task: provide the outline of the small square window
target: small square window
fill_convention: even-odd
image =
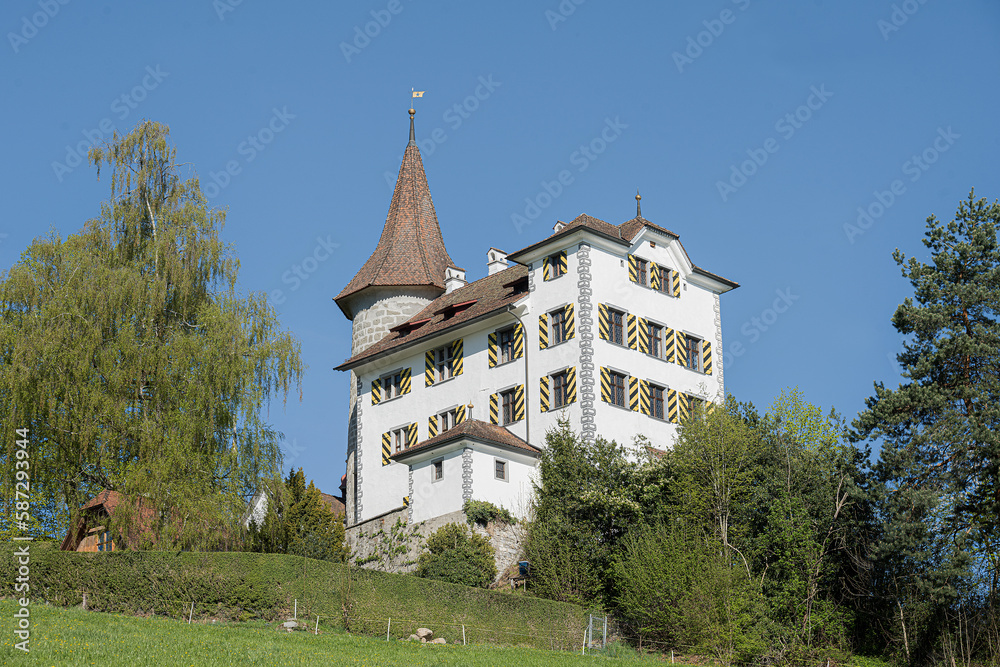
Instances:
[[[436,482],[443,479],[443,460],[437,460],[432,463],[432,481]]]
[[[566,252],[559,252],[551,255],[546,258],[546,262],[548,267],[548,276],[544,279],[549,280],[554,279],[566,274]]]
[[[388,400],[400,396],[402,392],[402,370],[394,373],[381,377],[381,385],[383,389],[383,399]]]
[[[507,472],[508,474],[507,465],[508,465],[506,461],[495,459],[495,479],[507,481]]]
[[[451,378],[453,374],[452,345],[447,345],[434,351],[435,365],[435,381],[440,381]]]

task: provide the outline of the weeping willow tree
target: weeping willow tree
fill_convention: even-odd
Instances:
[[[33,507],[61,507],[71,512],[102,489],[116,490],[123,498],[110,526],[114,535],[134,546],[205,548],[233,534],[246,501],[264,478],[280,478],[278,435],[265,421],[263,412],[272,400],[301,390],[300,343],[281,327],[263,293],[240,297],[236,291],[239,264],[232,248],[218,239],[226,218],[223,211],[209,209],[196,177],[182,179],[166,125],[144,121],[126,136],[118,136],[89,154],[98,176],[109,175],[111,193],[98,218],[88,221],[82,231],[63,239],[54,233],[34,241],[10,270],[0,275],[0,423],[3,427],[3,498],[12,499],[16,428],[29,428]],[[12,507],[4,506],[3,518],[9,531]],[[35,520],[35,529],[49,528]]]

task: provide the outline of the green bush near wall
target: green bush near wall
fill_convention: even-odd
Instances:
[[[391,617],[391,637],[406,637],[420,627],[428,627],[451,643],[462,641],[462,624],[468,641],[555,648],[579,647],[587,615],[579,606],[509,593],[472,588],[404,575],[385,573],[283,554],[126,551],[107,553],[60,552],[55,543],[32,543],[30,549],[31,599],[62,606],[82,605],[85,592],[88,609],[137,615],[163,615],[179,618],[261,619],[273,621],[290,617],[297,606],[299,618],[314,621],[319,614],[323,626],[344,628],[352,632],[384,636]],[[15,545],[9,542],[0,546],[0,596],[13,597],[17,564],[12,555]]]

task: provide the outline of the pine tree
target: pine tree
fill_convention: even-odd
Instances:
[[[33,496],[61,499],[71,511],[102,489],[114,489],[129,498],[114,515],[122,536],[137,498],[155,510],[152,529],[158,546],[204,547],[231,537],[246,501],[263,480],[277,475],[280,459],[277,435],[261,416],[271,398],[287,395],[301,380],[300,344],[281,329],[275,313],[263,294],[236,295],[239,262],[232,249],[219,239],[225,212],[209,209],[196,177],[182,179],[166,126],[144,121],[128,134],[92,150],[90,158],[99,172],[110,170],[110,198],[80,232],[63,239],[54,233],[34,241],[10,270],[0,274],[0,419],[3,428],[29,427],[31,434]],[[12,474],[12,434],[4,431],[2,471]]]
[[[891,322],[906,338],[898,358],[906,381],[896,389],[886,389],[882,383],[875,384],[875,393],[853,424],[855,439],[883,438],[882,467],[891,466],[899,488],[921,489],[934,488],[947,499],[952,509],[948,524],[955,530],[977,528],[995,537],[1000,529],[1000,288],[1000,249],[996,235],[1000,226],[1000,205],[970,196],[960,204],[954,220],[945,224],[929,216],[923,244],[930,250],[930,261],[925,263],[896,250],[893,257],[913,286],[914,295],[898,307]]]

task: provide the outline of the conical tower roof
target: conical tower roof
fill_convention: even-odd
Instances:
[[[445,247],[433,204],[419,150],[414,137],[413,110],[410,109],[410,138],[404,154],[383,231],[375,250],[350,282],[334,300],[350,318],[346,300],[369,287],[390,287],[427,286],[445,289],[445,270],[454,264]]]

